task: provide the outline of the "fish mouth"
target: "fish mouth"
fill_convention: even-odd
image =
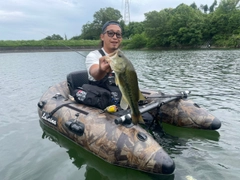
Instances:
[[[109,54],[108,56],[110,57],[114,57],[118,54],[118,50],[113,51],[115,52]]]
[[[115,50],[114,52],[107,55],[106,58],[105,58],[108,63],[111,63],[113,58],[115,58],[117,56],[118,52],[118,50]]]

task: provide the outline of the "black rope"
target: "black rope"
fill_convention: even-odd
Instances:
[[[69,103],[65,103],[58,106],[54,109],[48,114],[47,118],[51,118],[55,112],[56,112],[63,107],[67,107],[74,110],[79,112],[85,115],[89,114],[88,113],[88,112],[82,110],[74,107],[69,105],[71,104],[75,104],[75,102],[71,102]]]
[[[56,111],[57,111],[61,108],[70,104],[73,104],[73,102],[69,102],[71,103],[65,103],[58,106],[49,113],[47,118],[51,118]]]

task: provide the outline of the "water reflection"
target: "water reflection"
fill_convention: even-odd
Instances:
[[[67,155],[68,153],[70,159],[75,166],[79,169],[81,169],[85,168],[85,172],[84,177],[85,175],[86,180],[98,179],[105,180],[111,179],[118,180],[122,179],[126,180],[127,179],[131,180],[133,179],[146,180],[150,179],[153,180],[157,179],[166,180],[173,180],[174,178],[174,174],[172,175],[158,175],[150,174],[130,169],[116,166],[110,164],[95,156],[89,152],[88,152],[79,146],[63,136],[46,126],[40,121],[39,121],[41,127],[43,131],[42,137],[43,139],[47,139],[57,144],[61,147],[63,147],[67,149]]]
[[[127,175],[126,179],[154,179],[173,180],[175,175],[155,175],[142,172],[112,165],[104,161],[88,152],[79,146],[53,130],[43,124],[39,121],[41,127],[43,131],[42,138],[47,139],[54,142],[60,146],[67,149],[67,153],[75,166],[79,169],[85,168],[85,172],[84,176],[88,179],[93,179],[97,178],[104,179],[124,179],[123,174]],[[217,131],[197,130],[196,129],[180,128],[165,124],[163,126],[164,131],[157,131],[153,132],[154,136],[156,140],[172,158],[178,155],[183,154],[184,157],[191,159],[192,156],[200,158],[200,157],[205,156],[207,152],[197,149],[189,144],[190,142],[199,143],[204,146],[204,141],[211,142],[212,145],[219,140],[220,135]],[[186,155],[186,151],[188,154]]]
[[[184,138],[189,140],[190,139],[195,139],[201,140],[199,139],[205,140],[207,139],[213,141],[219,141],[220,135],[218,131],[206,130],[196,129],[186,128],[178,127],[166,124],[163,125],[165,131],[170,135],[177,137],[179,137]]]
[[[188,96],[193,101],[206,109],[222,121],[222,127],[217,131],[208,131],[196,130],[164,125],[165,136],[159,136],[159,142],[175,161],[176,168],[173,176],[155,176],[129,169],[113,166],[101,160],[55,132],[43,130],[44,138],[39,140],[43,131],[39,131],[38,116],[36,112],[36,105],[39,99],[48,87],[65,79],[68,73],[77,70],[85,69],[84,58],[75,52],[40,52],[38,53],[12,53],[0,54],[0,89],[1,93],[0,110],[1,121],[0,130],[1,157],[0,170],[1,179],[61,179],[62,175],[69,179],[79,179],[85,175],[86,179],[155,179],[167,179],[184,180],[191,176],[196,179],[239,179],[240,160],[239,155],[240,146],[239,139],[240,122],[239,118],[240,110],[240,100],[239,95],[223,96]],[[138,75],[141,88],[148,89],[160,90],[166,93],[174,93],[185,90],[191,90],[193,94],[201,95],[208,94],[231,94],[240,92],[240,50],[204,50],[202,51],[123,51],[133,63]],[[51,142],[52,141],[66,148],[67,153],[63,152],[64,148],[60,148]],[[86,55],[88,51],[80,51]]]
[[[195,129],[178,127],[163,123],[163,132],[159,132],[157,131],[153,132],[155,139],[164,149],[169,155],[173,157],[177,154],[182,154],[184,150],[188,150],[192,146],[189,146],[189,142],[194,142],[199,141],[203,144],[206,142],[210,143],[215,144],[219,141],[220,135],[218,131],[204,130]]]

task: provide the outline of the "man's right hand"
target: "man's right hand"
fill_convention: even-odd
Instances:
[[[110,73],[112,70],[109,64],[106,60],[106,56],[104,56],[100,58],[99,61],[99,70],[107,73]]]

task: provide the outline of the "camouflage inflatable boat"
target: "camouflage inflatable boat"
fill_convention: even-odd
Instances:
[[[115,113],[109,113],[96,108],[77,103],[69,98],[69,81],[75,79],[75,85],[80,86],[87,82],[87,75],[85,71],[79,71],[68,74],[67,81],[61,82],[49,88],[45,94],[41,98],[38,104],[38,111],[40,119],[42,123],[60,133],[95,155],[112,164],[151,173],[162,174],[169,174],[173,173],[175,166],[174,162],[159,144],[155,141],[154,137],[145,129],[150,129],[145,125],[133,125],[129,116],[129,110],[120,110]],[[221,122],[216,118],[205,110],[186,98],[186,93],[180,96],[172,97],[168,97],[161,93],[147,90],[142,90],[143,95],[147,98],[147,101],[139,105],[141,113],[149,112],[155,120],[149,126],[159,121],[178,126],[214,130],[220,128]],[[158,97],[163,96],[162,99]]]

